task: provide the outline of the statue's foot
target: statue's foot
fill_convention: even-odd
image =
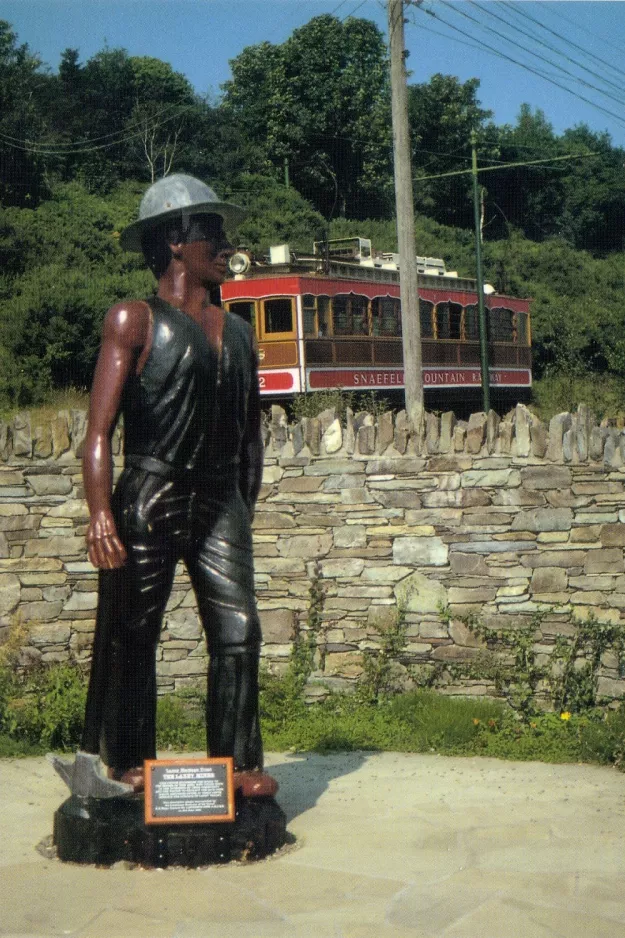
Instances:
[[[134,792],[142,792],[144,789],[144,769],[142,765],[124,770],[120,770],[113,767],[108,768],[108,777],[124,784],[131,786]]]
[[[273,797],[278,790],[278,782],[271,776],[260,770],[235,770],[234,775],[234,786],[235,790],[240,790],[244,797]]]

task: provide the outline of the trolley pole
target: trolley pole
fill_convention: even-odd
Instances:
[[[388,0],[387,10],[390,53],[390,67],[394,161],[394,172],[398,241],[400,261],[400,290],[405,398],[406,410],[411,421],[418,426],[423,417],[423,393],[422,360],[414,221],[414,210],[408,114],[404,35],[404,0]]]
[[[483,412],[488,413],[490,409],[490,388],[488,354],[488,336],[484,300],[484,290],[481,251],[481,233],[476,142],[477,140],[475,131],[471,132],[473,197],[475,233],[476,271],[479,325],[481,374],[483,405]]]

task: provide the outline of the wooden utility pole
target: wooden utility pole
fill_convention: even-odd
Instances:
[[[406,55],[404,43],[404,0],[388,0],[388,26],[391,66],[390,70],[391,84],[393,138],[394,150],[394,171],[398,241],[400,261],[400,291],[402,322],[405,399],[406,410],[410,419],[416,424],[420,423],[423,413],[423,391],[421,337],[417,277],[417,266],[414,227],[414,212],[405,61]]]
[[[477,138],[474,130],[471,134],[472,162],[472,182],[474,213],[477,294],[478,298],[478,315],[480,346],[481,376],[483,405],[483,412],[488,413],[490,409],[490,383],[488,353],[488,333],[484,299],[484,285],[481,252],[482,230],[478,184],[477,149]]]

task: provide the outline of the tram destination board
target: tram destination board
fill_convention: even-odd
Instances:
[[[145,824],[166,824],[232,822],[235,816],[233,772],[233,758],[214,758],[165,760],[145,760]]]

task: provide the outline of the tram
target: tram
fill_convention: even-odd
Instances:
[[[390,392],[403,389],[399,256],[391,253],[373,254],[370,239],[348,238],[315,243],[311,255],[294,255],[287,245],[274,246],[262,261],[241,250],[230,259],[232,277],[222,285],[222,302],[226,309],[242,316],[255,327],[259,348],[259,375],[261,396],[287,399],[297,393],[337,388],[341,389]],[[447,269],[442,258],[420,257],[418,261],[418,287],[425,405],[478,402],[481,394],[480,352],[476,282]],[[530,300],[501,295],[485,286],[490,381],[493,395],[500,404],[527,399],[531,385],[531,341]]]

